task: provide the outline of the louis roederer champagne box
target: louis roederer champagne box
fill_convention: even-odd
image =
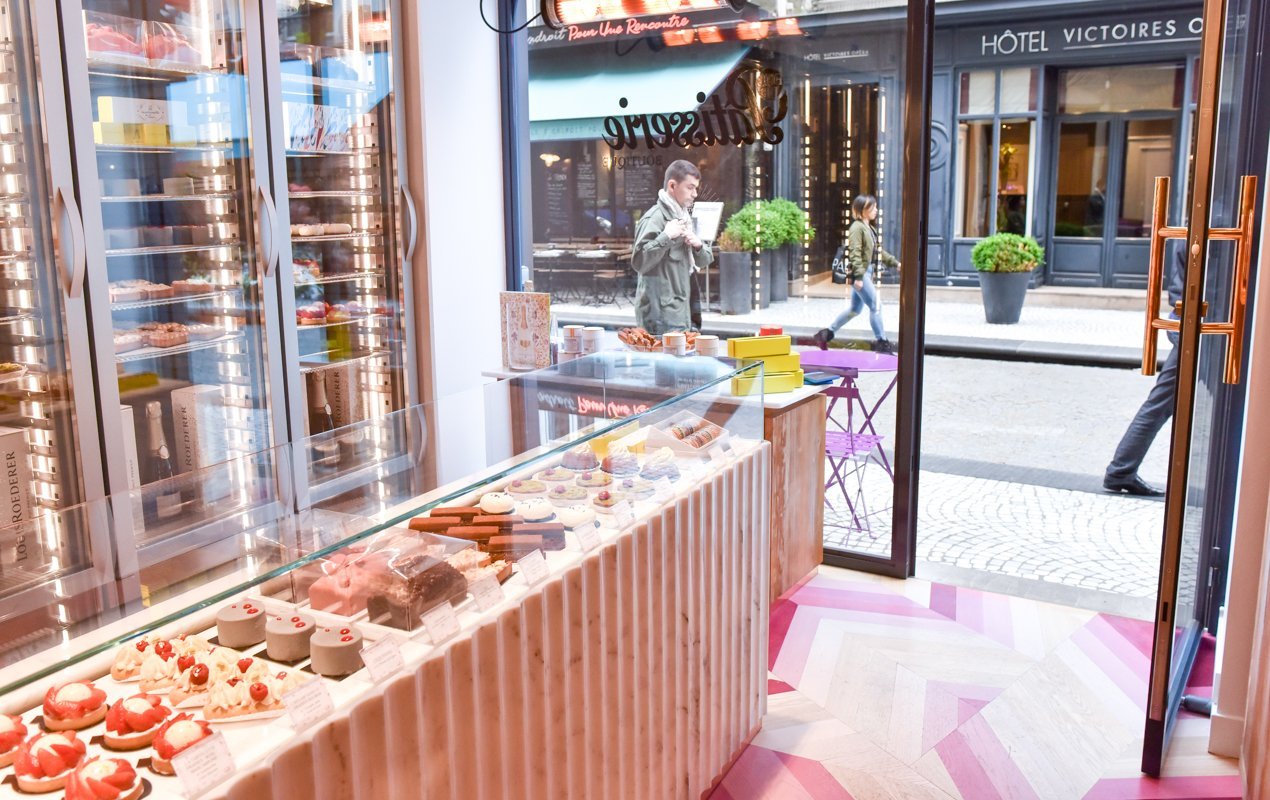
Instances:
[[[339,428],[365,420],[368,416],[365,407],[365,398],[358,385],[358,366],[354,364],[344,364],[325,371],[325,378],[327,386],[327,399],[331,406],[332,415],[335,426]]]
[[[184,473],[200,470],[206,472],[195,487],[205,503],[228,496],[229,491],[229,474],[227,469],[206,469],[226,461],[226,420],[221,386],[194,385],[172,390],[173,425],[175,441],[171,448],[176,473]]]
[[[31,492],[32,476],[28,459],[28,447],[25,432],[20,429],[0,427],[0,466],[3,470],[3,515],[0,519],[0,527],[15,526],[30,520],[33,507],[33,497]],[[33,554],[31,548],[38,546],[24,526],[11,528],[0,545],[0,564],[20,564]]]

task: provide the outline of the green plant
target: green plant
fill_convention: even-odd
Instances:
[[[972,250],[971,261],[976,270],[983,272],[1028,272],[1039,266],[1044,261],[1044,250],[1035,239],[1008,233],[997,233],[978,242]]]
[[[739,236],[733,232],[725,229],[718,239],[717,243],[721,252],[745,252],[746,250]]]
[[[796,244],[812,240],[816,231],[807,224],[807,214],[791,201],[778,198],[768,201],[756,200],[744,206],[731,216],[725,226],[725,235],[730,235],[740,244],[739,251],[766,250],[775,250],[787,244]]]

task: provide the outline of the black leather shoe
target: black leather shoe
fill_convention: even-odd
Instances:
[[[818,331],[812,338],[816,345],[822,350],[827,350],[829,342],[834,339],[834,332],[826,328]]]
[[[872,351],[885,354],[894,354],[895,350],[894,346],[888,339],[876,339],[872,344]]]
[[[1159,497],[1164,496],[1165,492],[1148,484],[1136,475],[1126,478],[1104,478],[1104,490],[1115,493],[1125,493],[1132,496],[1151,497]]]

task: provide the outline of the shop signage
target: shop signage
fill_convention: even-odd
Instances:
[[[871,55],[871,51],[867,49],[855,47],[830,51],[814,53],[809,53],[804,56],[804,61],[809,62],[831,62],[855,59],[867,58]]]
[[[622,20],[610,20],[589,24],[570,25],[559,29],[553,29],[543,26],[531,29],[527,36],[527,42],[530,47],[553,46],[577,42],[609,41],[631,37],[654,36],[660,38],[664,32],[687,29],[691,26],[706,26],[714,24],[735,22],[736,16],[729,8],[694,11],[689,14],[676,13],[664,16],[647,16]]]
[[[537,393],[538,408],[553,411],[562,410],[574,415],[613,419],[619,419],[642,413],[648,410],[648,404],[642,403],[607,400],[601,396],[573,393],[569,394],[540,389]]]
[[[1050,55],[1058,53],[1078,53],[1105,49],[1198,41],[1202,33],[1203,17],[1189,12],[1162,16],[1108,19],[1095,21],[1045,23],[1034,26],[974,30],[966,32],[958,43],[963,55],[987,59]]]
[[[732,73],[721,91],[711,95],[708,102],[704,91],[696,95],[698,106],[696,110],[669,113],[610,116],[603,120],[604,140],[615,150],[642,145],[648,149],[678,147],[752,144],[759,142],[776,145],[785,137],[779,124],[788,114],[788,97],[777,69],[756,67]],[[629,100],[619,98],[619,107],[626,108]]]

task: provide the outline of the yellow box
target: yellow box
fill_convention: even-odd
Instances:
[[[592,439],[587,442],[600,460],[608,456],[609,445],[614,442],[638,431],[640,427],[638,421],[632,421],[596,438]]]
[[[137,146],[142,144],[141,126],[133,123],[127,123],[93,122],[94,140],[96,144]]]
[[[168,124],[168,101],[139,98],[117,97],[102,95],[97,98],[98,120],[104,123],[147,123]]]
[[[141,143],[146,146],[161,147],[169,146],[168,127],[164,124],[151,124],[147,123],[140,125],[141,131]]]
[[[804,373],[802,369],[792,372],[785,372],[765,374],[763,378],[763,394],[772,394],[790,392],[802,386],[804,382]],[[732,393],[737,396],[748,396],[757,393],[758,380],[754,377],[748,376],[740,376],[732,378]]]
[[[793,372],[801,369],[800,355],[796,353],[787,353],[782,355],[764,356],[756,358],[749,358],[741,359],[743,363],[763,362],[765,374]]]
[[[792,342],[790,335],[762,336],[733,338],[728,340],[728,355],[733,358],[756,358],[789,354]]]

